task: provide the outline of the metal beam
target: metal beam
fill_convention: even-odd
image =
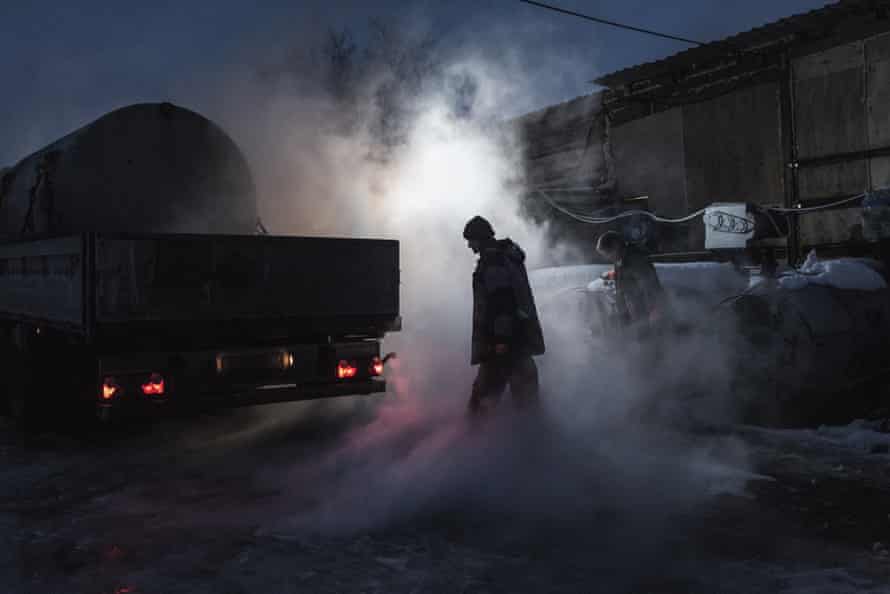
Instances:
[[[875,157],[886,156],[890,155],[890,146],[884,146],[863,150],[823,155],[790,161],[787,166],[790,169],[817,167],[830,164],[841,163],[869,159]]]

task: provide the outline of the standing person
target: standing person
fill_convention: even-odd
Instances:
[[[614,274],[617,297],[618,312],[625,324],[636,328],[639,333],[646,335],[657,332],[666,321],[666,301],[664,291],[653,265],[643,251],[628,243],[615,231],[609,231],[601,235],[597,243],[597,251],[608,260],[614,263]]]
[[[469,403],[469,411],[476,415],[495,405],[508,384],[515,404],[520,407],[537,405],[539,398],[538,371],[532,356],[543,354],[545,350],[543,335],[524,263],[525,255],[519,246],[509,239],[496,240],[491,223],[477,215],[466,224],[463,234],[471,250],[480,256],[473,276],[473,320],[471,364],[479,367]]]

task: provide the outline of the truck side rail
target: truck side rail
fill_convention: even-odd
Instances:
[[[399,265],[398,242],[389,240],[235,235],[145,234],[87,232],[75,235],[42,237],[32,236],[0,243],[0,319],[24,321],[39,326],[50,326],[85,335],[88,341],[127,334],[130,330],[151,335],[181,336],[228,334],[243,339],[265,339],[279,332],[283,336],[351,336],[380,337],[386,332],[399,329]]]
[[[97,325],[147,321],[186,321],[283,319],[287,318],[355,320],[384,318],[397,319],[399,311],[399,265],[398,242],[389,240],[269,236],[141,234],[97,234],[95,241],[95,312]]]
[[[87,299],[89,268],[87,237],[83,235],[59,236],[0,243],[0,318],[56,327],[79,333],[86,333],[89,326],[84,306]]]

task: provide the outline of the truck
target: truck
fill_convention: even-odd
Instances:
[[[23,429],[37,428],[49,413],[85,415],[105,421],[193,403],[232,406],[385,392],[383,341],[386,333],[399,330],[399,243],[393,240],[283,236],[257,232],[255,189],[246,160],[232,140],[211,121],[190,110],[168,104],[138,104],[114,111],[4,170],[0,179],[0,369],[4,381],[3,405]]]

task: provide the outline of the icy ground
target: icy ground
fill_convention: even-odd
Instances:
[[[696,464],[710,470],[692,474],[705,496],[688,499],[666,475],[643,464],[632,472],[604,461],[571,458],[572,451],[542,423],[510,429],[522,443],[499,445],[457,426],[436,432],[408,412],[394,418],[407,429],[394,434],[374,431],[382,413],[348,398],[336,405],[288,404],[169,420],[150,428],[132,428],[104,444],[55,433],[24,449],[3,426],[0,479],[0,592],[41,594],[371,592],[497,592],[760,593],[829,594],[890,592],[890,440],[877,424],[795,431],[740,427],[687,434],[682,452],[708,452]],[[746,468],[731,465],[739,448],[745,451]],[[534,468],[528,481],[515,479],[523,468]],[[594,468],[589,476],[576,470]]]

